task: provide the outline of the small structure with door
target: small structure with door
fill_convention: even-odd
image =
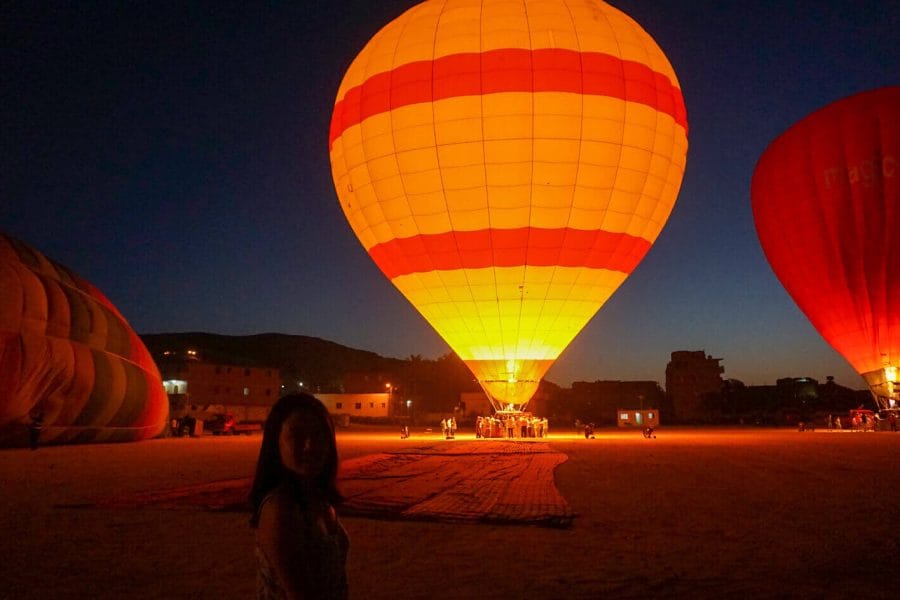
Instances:
[[[642,428],[651,427],[655,428],[659,426],[659,411],[656,409],[618,409],[617,414],[617,424],[619,428],[629,428],[634,427],[644,429]]]

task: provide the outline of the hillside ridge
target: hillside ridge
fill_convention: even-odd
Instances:
[[[190,349],[196,351],[200,360],[213,363],[260,367],[268,367],[280,369],[286,378],[305,380],[326,387],[336,384],[348,373],[390,373],[398,371],[405,362],[401,359],[381,356],[375,352],[353,348],[332,341],[310,336],[270,332],[246,335],[233,335],[194,331],[145,334],[139,335],[158,364],[165,361],[165,351],[181,354]]]

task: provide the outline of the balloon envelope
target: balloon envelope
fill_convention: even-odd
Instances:
[[[0,430],[10,433],[39,412],[43,419],[42,441],[58,443],[133,441],[154,437],[162,431],[168,410],[168,401],[156,366],[143,343],[108,299],[92,285],[22,242],[0,234]]]
[[[900,170],[900,87],[894,86],[861,93],[836,102],[804,118],[771,143],[758,162],[752,181],[753,214],[761,244],[777,277],[820,334],[866,379],[873,393],[883,406],[890,405],[896,368],[900,363]]]
[[[333,179],[345,216],[370,257],[470,368],[497,408],[522,408],[532,396],[546,370],[646,254],[672,211],[683,175],[687,146],[687,121],[681,92],[673,68],[652,38],[626,14],[597,0],[482,0],[434,0],[417,5],[378,32],[350,65],[338,90],[329,139]]]

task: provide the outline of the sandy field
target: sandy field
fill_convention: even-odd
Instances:
[[[662,429],[656,439],[644,439],[638,432],[598,431],[595,441],[555,431],[549,447],[568,456],[553,472],[556,487],[577,515],[569,528],[495,524],[468,524],[343,517],[352,543],[348,569],[352,598],[894,598],[898,593],[900,560],[897,504],[900,500],[900,434],[748,429]],[[261,437],[256,436],[160,439],[136,444],[72,446],[0,451],[0,545],[0,598],[252,598],[255,591],[253,536],[244,513],[194,509],[63,507],[100,498],[252,476]],[[422,446],[472,442],[471,435],[448,442],[416,430],[410,440],[400,440],[394,431],[355,427],[338,433],[342,460]]]

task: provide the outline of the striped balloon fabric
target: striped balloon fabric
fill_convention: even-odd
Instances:
[[[329,143],[333,177],[340,202],[351,227],[376,264],[473,371],[497,409],[521,409],[527,404],[549,366],[639,263],[658,236],[674,205],[684,172],[687,148],[686,112],[676,75],[661,49],[641,27],[621,11],[597,0],[433,0],[417,5],[380,30],[352,62],[338,90],[331,125]]]
[[[16,440],[16,435],[39,414],[43,421],[42,442],[65,443],[136,441],[156,436],[162,431],[168,411],[168,402],[158,370],[145,346],[111,302],[94,286],[20,241],[0,234],[0,440]]]

